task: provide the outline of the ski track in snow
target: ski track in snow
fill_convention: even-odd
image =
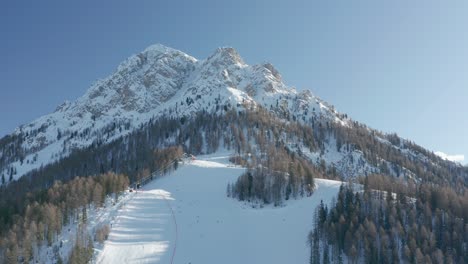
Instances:
[[[286,206],[278,208],[267,206],[261,209],[255,209],[248,205],[226,196],[226,185],[236,180],[245,170],[228,163],[228,156],[212,155],[203,157],[182,166],[170,175],[158,179],[145,186],[128,201],[119,211],[108,239],[96,258],[95,263],[204,263],[308,263],[310,249],[307,242],[307,236],[312,227],[314,209],[322,200],[328,204],[337,193],[342,182],[320,179],[316,179],[317,189],[311,197],[288,201]]]
[[[175,229],[175,235],[173,251],[171,257],[171,264],[174,263],[174,259],[176,252],[177,247],[178,231],[178,227],[174,212],[170,204],[166,198],[164,197],[166,196],[162,196],[167,205],[171,212],[172,217]]]

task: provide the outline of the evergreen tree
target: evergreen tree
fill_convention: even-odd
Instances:
[[[323,259],[322,263],[324,264],[328,264],[330,263],[329,252],[329,247],[327,243],[324,243],[323,252]]]

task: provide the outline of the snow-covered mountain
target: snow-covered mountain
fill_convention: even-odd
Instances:
[[[312,256],[306,237],[314,222],[313,211],[318,204],[333,205],[333,198],[341,189],[342,179],[379,174],[363,179],[364,186],[375,185],[386,194],[396,186],[408,189],[398,194],[399,199],[385,199],[371,204],[392,205],[420,199],[423,206],[402,207],[407,215],[423,208],[416,219],[426,216],[435,199],[435,211],[446,207],[462,216],[463,195],[468,184],[468,168],[444,159],[410,141],[393,134],[383,133],[351,119],[308,91],[299,91],[283,82],[281,75],[270,63],[249,66],[233,48],[219,48],[205,60],[199,60],[180,51],[160,45],[154,45],[122,62],[112,74],[92,85],[84,95],[75,101],[62,104],[55,111],[17,129],[12,134],[0,139],[0,221],[7,237],[0,242],[0,260],[34,260],[48,263],[60,260],[81,259],[80,250],[92,251],[83,234],[103,238],[110,229],[109,241],[96,243],[94,261],[98,263],[137,262],[157,263],[177,259],[189,263],[219,263],[219,259],[229,258],[228,263],[302,263]],[[125,178],[134,186],[139,186],[138,194],[131,189],[115,202],[111,193],[127,188]],[[28,252],[31,234],[35,238],[43,237],[34,253]],[[436,222],[451,215],[432,212],[425,223]],[[377,212],[394,212],[376,206],[370,214],[377,224],[382,218]],[[336,226],[342,230],[354,226],[341,221],[343,214]],[[391,227],[385,232],[376,232],[385,236],[399,227]],[[98,206],[107,193],[106,207]],[[352,193],[342,195],[344,199],[354,199]],[[197,155],[197,159],[188,158],[184,152]],[[417,194],[410,193],[415,186],[421,186]],[[414,230],[405,227],[407,233],[419,233]],[[346,234],[355,237],[365,233],[351,233]],[[174,169],[171,177],[162,177]],[[385,239],[376,236],[376,243]],[[206,254],[215,248],[215,254]],[[59,229],[62,220],[65,228]],[[364,210],[346,209],[357,212]]]
[[[347,121],[331,107],[307,90],[300,92],[284,83],[280,74],[269,62],[251,66],[246,64],[234,48],[218,48],[211,56],[201,61],[178,50],[156,44],[123,61],[111,75],[93,84],[84,95],[73,102],[66,102],[56,108],[55,112],[41,117],[30,123],[17,128],[13,135],[20,138],[20,154],[16,158],[6,157],[8,153],[4,149],[0,156],[5,158],[3,162],[3,172],[6,176],[14,169],[15,173],[14,178],[18,178],[30,171],[66,156],[74,150],[88,146],[97,141],[106,143],[122,136],[150,120],[161,116],[188,117],[202,110],[221,113],[227,108],[254,108],[259,105],[267,109],[294,116],[294,119],[306,121],[314,117],[345,123]],[[110,133],[105,133],[105,129],[122,123],[125,129]]]
[[[313,129],[314,139],[319,148],[311,149],[300,140],[287,140],[285,135],[276,139],[285,142],[289,149],[308,159],[317,166],[321,166],[332,174],[347,178],[375,173],[419,179],[424,171],[429,169],[433,175],[443,181],[446,174],[455,169],[462,181],[465,173],[457,164],[442,160],[431,152],[393,134],[385,134],[352,120],[307,90],[299,91],[283,82],[281,75],[270,62],[251,66],[245,63],[235,49],[227,47],[217,49],[207,59],[199,60],[181,51],[156,44],[122,62],[112,74],[92,85],[84,95],[73,102],[65,102],[52,113],[41,117],[30,123],[19,127],[12,134],[0,139],[0,175],[7,179],[17,179],[26,174],[70,155],[76,150],[94,146],[106,145],[142,128],[160,118],[187,120],[203,112],[222,115],[229,110],[250,111],[259,108],[265,109],[285,123],[298,122]]]

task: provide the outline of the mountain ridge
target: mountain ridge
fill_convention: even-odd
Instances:
[[[108,144],[133,132],[151,122],[160,118],[168,118],[184,120],[198,115],[203,111],[220,115],[232,110],[242,112],[262,108],[272,113],[285,123],[298,122],[319,132],[314,137],[319,138],[320,151],[312,150],[301,144],[300,140],[288,142],[288,148],[304,156],[317,166],[324,162],[326,167],[334,168],[344,178],[380,173],[417,179],[419,172],[407,168],[403,161],[411,162],[415,160],[424,164],[439,162],[433,153],[393,134],[385,134],[352,120],[345,114],[339,113],[331,105],[317,97],[309,90],[299,91],[283,82],[281,75],[270,62],[251,65],[246,64],[238,52],[230,47],[217,48],[207,59],[199,60],[181,51],[159,44],[155,44],[121,62],[113,73],[93,84],[84,95],[72,102],[67,101],[57,107],[55,112],[41,117],[26,125],[21,126],[13,133],[0,140],[0,174],[7,175],[10,179],[18,179],[23,175],[64,158],[77,150],[86,148],[94,144]],[[366,150],[378,143],[405,158],[388,160],[388,154]],[[362,142],[363,137],[374,142],[370,145]],[[353,137],[354,142],[345,142]]]
[[[284,83],[279,72],[269,62],[251,66],[247,65],[236,50],[231,47],[218,48],[204,60],[199,60],[181,51],[158,44],[150,46],[140,53],[131,56],[118,65],[113,73],[93,84],[83,95],[73,102],[67,101],[57,107],[54,112],[40,117],[29,123],[18,127],[12,134],[22,137],[22,158],[29,162],[25,165],[16,163],[17,178],[30,170],[52,162],[58,157],[66,156],[74,150],[88,146],[99,136],[97,131],[113,123],[125,123],[129,131],[159,116],[188,117],[201,110],[222,112],[226,107],[244,108],[260,105],[266,108],[270,107],[280,108],[284,111],[295,112],[301,111],[304,120],[313,116],[309,109],[316,108],[318,113],[326,115],[331,119],[339,120],[335,112],[330,110],[324,103],[309,91],[299,92]],[[91,134],[91,136],[74,139],[76,134]],[[114,138],[125,135],[125,132],[114,136]],[[4,169],[5,174],[9,168]]]

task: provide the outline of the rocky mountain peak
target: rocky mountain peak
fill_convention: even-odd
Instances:
[[[324,115],[331,120],[335,120],[334,114],[326,108],[320,108],[312,94],[299,98],[295,89],[284,84],[278,70],[269,62],[252,66],[247,65],[236,50],[230,47],[217,48],[207,59],[199,61],[183,52],[160,44],[155,44],[123,61],[111,75],[94,83],[83,96],[73,102],[67,102],[59,106],[55,112],[37,119],[24,127],[23,132],[29,135],[22,147],[29,158],[37,154],[39,159],[45,164],[52,162],[59,156],[65,156],[72,150],[89,146],[112,124],[125,124],[126,129],[116,132],[112,137],[108,136],[109,141],[122,136],[152,119],[163,116],[182,117],[189,117],[201,111],[224,113],[230,107],[242,109],[248,105],[258,105],[282,114],[292,113],[301,120],[309,120],[312,114],[319,115],[322,110]],[[38,167],[40,163],[36,163],[21,167],[20,175]],[[80,134],[84,136],[78,138],[73,135]],[[315,112],[305,110],[316,108]]]
[[[233,65],[241,66],[245,65],[245,63],[239,54],[234,48],[230,47],[222,47],[216,49],[215,52],[206,59],[206,63],[214,65],[228,66]]]
[[[265,62],[267,63],[262,64],[263,67],[270,71],[270,72],[276,79],[281,81],[282,79],[282,77],[278,70],[270,63],[269,62]]]

